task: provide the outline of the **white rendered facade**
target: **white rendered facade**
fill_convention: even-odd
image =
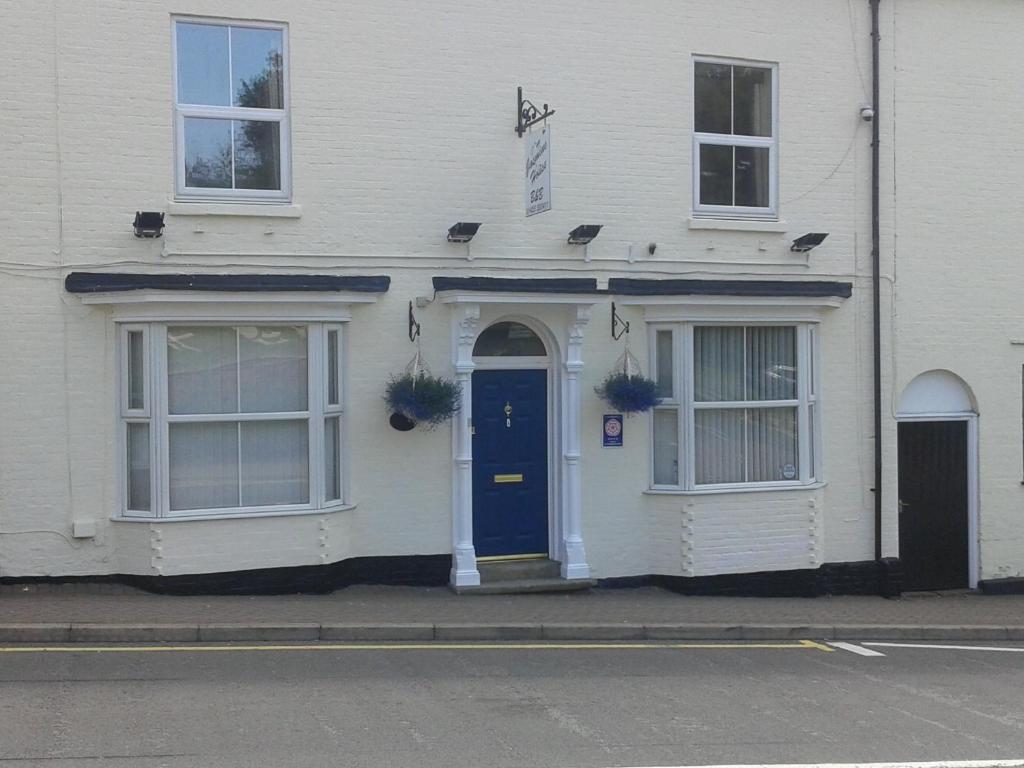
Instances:
[[[8,361],[0,385],[0,577],[124,574],[168,576],[330,564],[361,557],[453,554],[452,582],[474,584],[471,425],[465,412],[437,430],[392,431],[380,395],[416,351],[405,335],[410,300],[422,329],[423,354],[434,372],[462,381],[465,408],[471,404],[474,341],[493,322],[521,321],[545,341],[548,377],[549,553],[567,578],[716,575],[815,568],[825,563],[864,562],[874,558],[871,367],[870,128],[858,111],[871,100],[868,3],[786,3],[754,19],[746,3],[534,8],[528,29],[518,9],[488,4],[313,3],[286,9],[278,3],[207,0],[186,7],[146,0],[125,13],[115,4],[40,3],[17,8],[6,21],[5,45],[23,66],[0,118],[6,178],[0,246],[0,347]],[[126,328],[290,325],[341,330],[341,499],[218,515],[125,515],[119,357]],[[814,428],[801,426],[802,459],[791,483],[719,487],[654,484],[652,416],[626,418],[623,448],[602,448],[602,416],[611,410],[593,392],[624,349],[608,331],[612,300],[630,326],[630,349],[650,375],[657,328],[793,326],[815,363]],[[768,176],[752,175],[748,192],[768,202],[750,214],[697,204],[694,63],[714,62],[771,73],[771,127],[753,139],[701,138],[772,154]],[[176,99],[175,21],[283,31],[286,59],[280,105],[259,114],[203,112]],[[218,117],[280,122],[279,195],[190,194],[182,180],[183,120]],[[283,293],[137,291],[96,295],[68,293],[62,281],[75,272],[390,276],[387,291]],[[942,287],[898,272],[906,291],[892,307],[893,262],[883,257],[885,449],[894,451],[893,395],[918,371],[950,367],[951,339],[926,349],[911,334],[933,320],[903,321],[903,297]],[[553,209],[528,219],[523,212],[523,140],[514,133],[516,86],[533,102],[551,104]],[[619,278],[828,282],[850,285],[850,296],[616,295],[604,290]],[[983,470],[980,577],[1020,574],[1024,549],[1012,525],[1012,500],[987,487]],[[908,38],[907,58],[935,56],[905,18],[928,15],[921,4],[900,0],[883,9],[883,74],[884,99],[919,103],[912,69],[893,80],[893,42]],[[883,255],[905,231],[924,260],[931,234],[893,192],[893,173],[919,174],[925,189],[933,166],[904,149],[883,171]],[[434,278],[595,279],[599,292],[434,290]],[[136,210],[167,212],[163,238],[133,238],[130,224]],[[1011,445],[1020,471],[1020,427],[1007,417],[979,430]],[[885,555],[899,552],[892,525],[896,491],[890,478],[884,488]],[[444,232],[457,221],[483,222],[469,245],[446,243]],[[591,221],[605,227],[585,248],[565,243],[569,229]],[[808,232],[829,232],[828,241],[809,253],[790,253],[790,241]],[[883,121],[883,144],[906,147],[906,117],[896,133]],[[912,307],[970,307],[960,303],[914,297]],[[999,396],[1019,406],[1019,380]],[[311,378],[325,366],[318,353],[308,361]],[[982,349],[965,338],[964,364]],[[791,407],[810,409],[806,392]],[[952,15],[964,4],[940,4]]]

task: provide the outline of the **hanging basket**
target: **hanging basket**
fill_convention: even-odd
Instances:
[[[457,382],[432,375],[418,352],[401,376],[392,377],[386,386],[384,398],[391,413],[389,424],[398,431],[409,431],[419,424],[425,425],[427,429],[432,429],[451,418],[459,410],[461,403],[461,387]]]
[[[660,400],[656,393],[657,387],[654,381],[642,375],[638,361],[627,349],[617,362],[613,369],[595,391],[603,400],[618,411],[628,415],[645,412],[654,407]]]

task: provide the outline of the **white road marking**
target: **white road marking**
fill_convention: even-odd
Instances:
[[[934,644],[895,643],[877,642],[865,642],[864,646],[881,647],[912,648],[927,649],[970,650],[982,651],[1009,652],[1024,653],[1024,647],[969,646],[965,645]]]
[[[1014,760],[945,761],[923,762],[835,763],[803,764],[758,764],[736,765],[684,766],[660,766],[656,768],[1024,768],[1024,759]]]
[[[885,654],[856,644],[845,642],[829,642],[828,645],[859,655],[874,657],[885,656]]]

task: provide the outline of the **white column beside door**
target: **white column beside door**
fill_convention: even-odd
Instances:
[[[562,523],[563,551],[561,574],[564,579],[589,579],[590,575],[582,535],[582,499],[581,462],[581,393],[580,374],[584,366],[582,359],[583,331],[591,316],[591,305],[581,305],[576,308],[575,318],[570,328],[565,363],[565,390],[564,405],[565,413],[563,443],[564,474],[566,489]]]
[[[453,338],[456,357],[455,364],[456,379],[461,388],[461,405],[453,424],[453,558],[450,582],[453,586],[476,586],[480,584],[480,575],[477,569],[473,535],[472,510],[472,437],[471,428],[472,406],[472,373],[474,369],[472,354],[480,318],[480,305],[465,305],[457,308],[454,320]]]

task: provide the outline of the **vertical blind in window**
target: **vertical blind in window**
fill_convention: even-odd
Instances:
[[[796,479],[798,458],[796,329],[791,327],[699,327],[694,329],[695,435],[696,481],[697,485],[790,480]]]

